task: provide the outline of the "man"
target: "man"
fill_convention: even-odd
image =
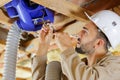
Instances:
[[[108,49],[111,44],[111,47],[115,48],[120,42],[119,34],[120,32],[120,17],[112,11],[104,10],[97,13],[91,17],[88,16],[88,18],[92,21],[89,21],[77,35],[78,39],[77,45],[75,49],[72,47],[72,43],[71,39],[68,34],[64,33],[56,33],[55,37],[56,41],[56,43],[61,50],[62,51],[61,56],[61,65],[63,73],[68,79],[69,80],[120,80],[120,75],[119,77],[120,71],[120,57],[118,56],[113,56],[108,50]],[[37,52],[37,56],[33,59],[33,80],[44,80],[46,63],[46,56],[47,52],[51,37],[53,35],[51,30],[48,30],[48,31],[44,29],[45,30],[41,31],[40,39],[40,43],[39,48]],[[87,58],[83,61],[79,58],[78,53],[86,54],[87,56]]]

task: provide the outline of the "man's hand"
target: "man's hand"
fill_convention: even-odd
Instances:
[[[39,36],[39,41],[40,39],[39,43],[39,47],[37,51],[37,55],[46,55],[50,44],[51,39],[52,41],[53,34],[53,30],[48,27],[50,25],[47,25],[43,27],[40,31]]]
[[[73,47],[72,39],[70,37],[67,33],[56,33],[55,36],[56,43],[58,47],[59,47],[61,51],[63,51],[71,47]]]
[[[39,39],[40,37],[40,44],[44,44],[42,43],[49,45],[51,40],[53,36],[53,30],[48,27],[43,27],[40,32],[39,37],[40,35]]]

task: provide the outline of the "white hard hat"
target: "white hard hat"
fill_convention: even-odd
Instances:
[[[99,29],[105,34],[109,41],[112,47],[112,48],[116,48],[120,43],[120,17],[115,13],[109,10],[103,10],[99,12],[90,17],[88,14],[86,14],[89,19],[96,24]]]

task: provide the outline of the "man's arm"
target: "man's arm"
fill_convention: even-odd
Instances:
[[[45,74],[46,64],[46,60],[47,60],[46,56],[35,56],[32,60],[32,80],[44,80]]]
[[[40,39],[39,43],[39,47],[36,53],[36,55],[37,56],[33,57],[32,62],[32,80],[44,80],[45,76],[46,65],[47,57],[47,53],[50,43],[51,40],[53,35],[53,30],[51,30],[47,27],[48,28],[45,27],[41,29],[40,34],[39,41]]]
[[[119,73],[120,75],[120,57],[118,56],[109,56],[105,58],[100,62],[90,67],[91,66],[87,66],[84,62],[83,63],[77,53],[75,52],[73,48],[69,48],[64,51],[63,52],[61,55],[61,61],[63,73],[67,76],[69,80],[119,80],[120,78]]]
[[[81,61],[80,57],[78,55],[75,51],[72,45],[72,43],[71,39],[68,34],[64,33],[58,33],[60,34],[56,34],[56,42],[58,46],[61,50],[62,51],[61,58],[61,64],[63,73],[66,75],[69,80],[119,80],[120,78],[120,76],[117,74],[120,74],[120,57],[116,57],[116,55],[114,58],[114,56],[106,58],[106,60],[104,59],[100,62],[91,66],[86,65],[85,63]]]

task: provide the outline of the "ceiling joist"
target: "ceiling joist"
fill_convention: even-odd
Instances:
[[[7,16],[6,16],[4,12],[0,9],[0,23],[7,25],[7,26],[11,26],[12,24],[15,20],[11,19]]]
[[[113,10],[115,12],[120,16],[120,8],[118,7],[114,7]]]
[[[76,5],[73,3],[69,1],[63,0],[31,0],[34,2],[44,6],[50,9],[55,11],[56,12],[60,13],[67,16],[77,20],[83,21],[87,21],[87,18],[84,13],[85,11],[89,13],[92,13],[89,11],[84,9],[77,5]]]

